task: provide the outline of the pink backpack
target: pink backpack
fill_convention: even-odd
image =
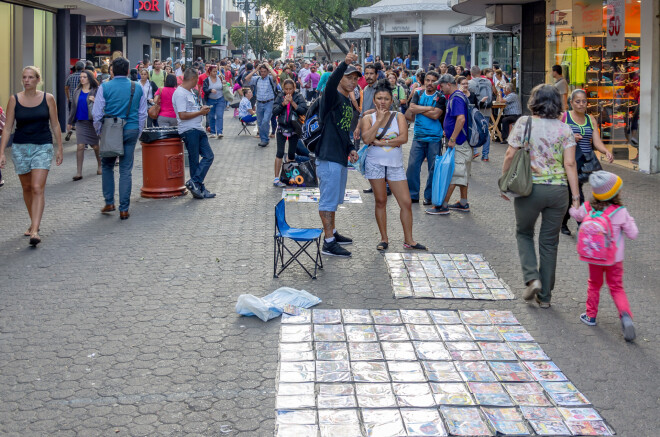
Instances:
[[[581,260],[595,265],[610,266],[615,264],[617,249],[617,242],[613,240],[613,230],[610,218],[623,207],[611,205],[603,211],[594,211],[588,201],[584,205],[588,215],[580,226],[577,237],[577,252]]]

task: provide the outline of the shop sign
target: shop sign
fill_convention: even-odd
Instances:
[[[86,36],[93,37],[121,37],[125,35],[125,26],[99,25],[87,25],[85,30],[86,32]]]
[[[607,52],[623,52],[625,49],[625,0],[608,0],[607,8],[606,29],[606,44]]]
[[[160,12],[160,0],[139,0],[139,11],[156,12]]]
[[[574,26],[573,33],[576,35],[583,35],[602,34],[603,21],[602,14],[602,0],[573,0],[573,22]]]
[[[405,18],[393,18],[393,20],[385,22],[383,28],[384,32],[401,33],[414,33],[417,31],[416,22],[414,21],[410,21]]]

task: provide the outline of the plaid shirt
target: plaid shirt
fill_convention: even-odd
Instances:
[[[516,93],[511,93],[504,97],[506,104],[506,106],[503,111],[503,115],[522,115],[522,110],[520,100]]]
[[[64,85],[69,87],[69,97],[70,101],[72,101],[74,92],[78,85],[79,85],[81,72],[75,72],[68,77]]]

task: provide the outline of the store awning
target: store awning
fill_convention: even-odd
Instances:
[[[486,27],[486,18],[484,17],[472,22],[458,24],[449,28],[449,33],[456,35],[468,35],[474,33],[507,33],[503,31],[496,30]]]
[[[538,0],[449,0],[448,3],[453,11],[465,14],[485,17],[487,6],[498,4],[515,5],[520,5],[533,2]]]
[[[367,25],[359,28],[354,31],[350,32],[345,32],[340,35],[340,39],[345,40],[352,40],[371,39],[371,26]]]
[[[352,14],[353,18],[365,19],[380,15],[399,13],[422,12],[451,11],[451,9],[448,5],[446,0],[383,0],[371,6],[356,8]]]

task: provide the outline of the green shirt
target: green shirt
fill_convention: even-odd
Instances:
[[[164,70],[161,70],[160,73],[156,73],[153,69],[150,73],[150,80],[154,82],[158,87],[159,89],[163,87],[166,74]]]

